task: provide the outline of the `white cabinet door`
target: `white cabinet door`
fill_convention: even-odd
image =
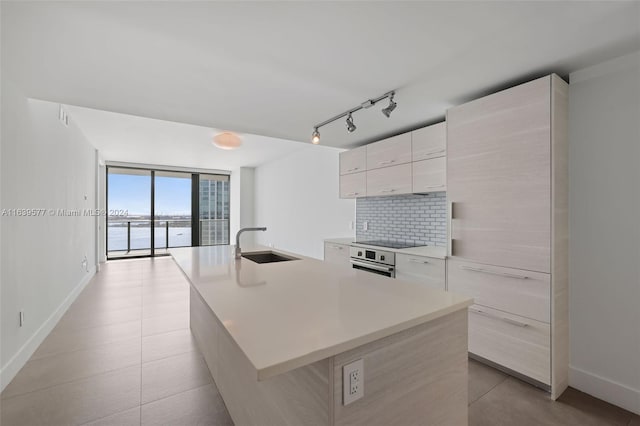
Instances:
[[[551,197],[550,107],[551,103],[550,78],[546,77],[450,109],[447,113],[447,189],[449,202],[454,202],[452,226],[453,255],[481,263],[550,273]]]
[[[324,242],[324,261],[336,265],[341,265],[347,267],[351,267],[349,249],[349,245],[328,242]]]
[[[370,197],[373,196],[385,196],[412,193],[412,186],[411,163],[367,171],[366,184],[366,195]]]
[[[367,155],[367,170],[370,170],[402,164],[411,162],[411,133],[405,133],[381,141],[366,145]]]
[[[445,290],[445,260],[425,257],[396,253],[396,279],[407,281],[416,282],[435,289],[441,290]]]
[[[446,157],[440,157],[414,162],[412,164],[412,189],[413,193],[423,193],[441,191],[446,191]]]
[[[412,162],[438,157],[446,156],[446,123],[442,122],[416,130],[411,132],[412,138]]]
[[[359,173],[355,173],[340,176],[340,198],[357,198],[366,196],[367,185],[366,182],[366,172]]]
[[[366,145],[352,150],[343,152],[339,154],[340,170],[340,175],[362,172],[366,171]]]

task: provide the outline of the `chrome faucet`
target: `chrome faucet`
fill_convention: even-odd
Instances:
[[[240,234],[246,231],[265,231],[268,229],[265,227],[251,227],[249,228],[243,228],[238,231],[236,235],[235,256],[236,259],[240,259],[242,254],[240,246]]]

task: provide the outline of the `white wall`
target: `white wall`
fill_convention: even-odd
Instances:
[[[570,385],[585,392],[640,414],[640,52],[575,72],[570,75],[569,111],[570,245],[570,338],[571,342]]]
[[[323,238],[352,236],[356,233],[349,228],[350,222],[355,220],[355,200],[340,200],[338,194],[338,156],[340,151],[329,147],[309,145],[284,158],[260,166],[255,169],[255,224],[268,227],[266,232],[256,233],[256,242],[265,245],[272,244],[277,248],[317,258],[323,259]]]
[[[1,193],[0,204],[2,209],[46,209],[44,216],[31,217],[1,216],[1,284],[0,288],[1,310],[0,383],[2,390],[25,363],[93,274],[95,267],[95,216],[68,217],[58,216],[49,209],[95,209],[95,150],[72,122],[67,128],[57,120],[59,104],[27,99],[11,81],[3,70],[1,86],[2,91],[1,168]],[[24,310],[25,326],[19,327],[19,310]],[[86,255],[87,268],[81,266]]]
[[[230,178],[230,244],[235,244],[235,237],[237,232],[240,228],[256,226],[254,218],[254,168],[244,167],[232,170]],[[248,247],[254,243],[254,232],[244,232],[241,236],[241,246]]]

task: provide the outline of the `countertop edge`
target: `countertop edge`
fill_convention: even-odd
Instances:
[[[473,299],[467,298],[464,300],[423,316],[374,332],[334,346],[330,347],[270,366],[259,368],[254,365],[258,374],[258,381],[264,380],[339,354],[407,330],[414,327],[427,323],[445,316],[452,313],[465,309],[473,304]]]

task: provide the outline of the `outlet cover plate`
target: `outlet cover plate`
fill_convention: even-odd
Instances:
[[[343,405],[347,405],[363,397],[364,395],[364,366],[363,359],[359,359],[343,366]]]

